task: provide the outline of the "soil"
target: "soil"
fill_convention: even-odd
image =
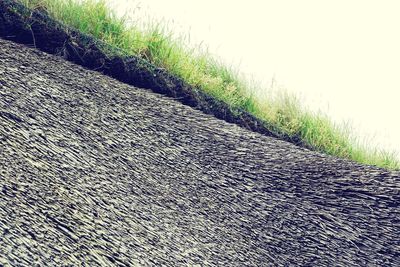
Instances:
[[[240,126],[265,135],[278,137],[300,146],[307,147],[298,136],[290,136],[275,131],[275,127],[258,119],[251,114],[241,109],[230,107],[225,103],[213,98],[197,88],[193,88],[177,77],[172,75],[164,69],[155,66],[141,58],[133,56],[126,57],[121,55],[121,51],[104,43],[99,40],[68,27],[54,20],[42,11],[31,11],[14,0],[1,0],[0,5],[0,37],[37,48],[47,53],[54,54],[68,60],[85,67],[102,73],[134,86],[150,89],[155,92],[172,97],[185,104],[229,122],[235,123]]]
[[[400,172],[390,172],[323,155],[275,138],[253,132],[203,113],[168,97],[131,86],[38,50],[0,39],[0,265],[11,266],[297,266],[400,266]]]

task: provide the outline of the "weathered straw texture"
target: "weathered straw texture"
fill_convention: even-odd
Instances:
[[[191,266],[198,264],[205,266],[289,266],[293,265],[332,266],[400,266],[400,209],[399,205],[400,173],[385,171],[322,155],[273,138],[252,132],[200,112],[167,97],[127,85],[54,56],[0,39],[0,264],[16,266],[111,266]]]

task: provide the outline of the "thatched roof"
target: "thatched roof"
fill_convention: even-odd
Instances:
[[[386,171],[323,155],[275,138],[259,134],[203,113],[166,96],[132,86],[66,61],[62,58],[0,38],[0,265],[25,266],[41,265],[136,266],[148,265],[261,266],[277,265],[336,266],[400,266],[400,173]]]

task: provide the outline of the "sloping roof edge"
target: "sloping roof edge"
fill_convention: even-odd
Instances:
[[[0,5],[0,37],[34,47],[48,53],[60,56],[70,61],[90,69],[95,70],[129,84],[138,87],[150,89],[155,92],[172,97],[185,104],[224,120],[265,135],[277,137],[301,146],[305,146],[299,138],[273,132],[266,122],[260,120],[244,110],[233,109],[226,104],[187,84],[183,81],[164,70],[155,66],[141,58],[133,56],[109,56],[103,51],[111,51],[118,52],[117,49],[93,37],[66,26],[47,15],[45,11],[31,10],[16,0],[1,0]]]

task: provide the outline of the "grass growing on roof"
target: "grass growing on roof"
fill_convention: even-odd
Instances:
[[[332,155],[353,160],[362,163],[390,169],[400,169],[400,163],[396,159],[395,154],[372,148],[360,142],[351,135],[350,127],[334,125],[324,114],[312,113],[302,108],[295,97],[284,92],[271,94],[266,98],[256,97],[251,85],[233,69],[222,64],[210,56],[204,49],[190,49],[186,46],[184,40],[177,38],[161,23],[144,24],[139,27],[128,25],[126,17],[119,18],[107,5],[104,0],[18,0],[30,8],[46,10],[49,15],[69,26],[91,35],[119,49],[125,55],[135,55],[143,58],[157,66],[163,68],[182,79],[194,88],[199,88],[214,97],[225,102],[232,108],[237,108],[247,111],[263,121],[267,122],[272,131],[292,137],[300,138],[305,145],[313,149]]]

